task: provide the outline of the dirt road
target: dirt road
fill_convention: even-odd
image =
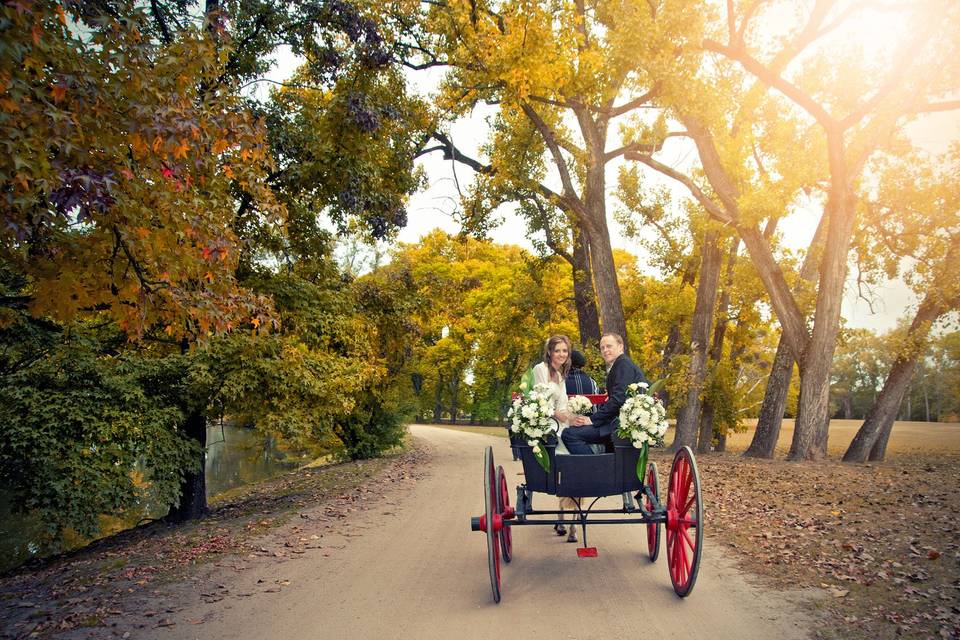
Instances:
[[[290,559],[242,558],[235,565],[214,567],[194,585],[173,586],[157,603],[171,608],[163,625],[137,629],[130,636],[171,639],[357,638],[468,639],[499,637],[566,639],[666,638],[755,639],[808,637],[809,621],[799,614],[804,593],[773,593],[743,575],[707,540],[697,585],[690,597],[683,601],[673,594],[663,555],[652,565],[643,553],[643,528],[634,524],[590,528],[590,543],[599,548],[599,558],[577,558],[575,545],[555,536],[548,527],[519,527],[514,534],[514,561],[503,569],[503,601],[498,605],[491,600],[483,534],[470,532],[468,517],[482,513],[482,457],[485,446],[493,445],[496,462],[504,465],[510,479],[518,479],[519,464],[512,461],[505,439],[412,425],[412,435],[428,443],[433,461],[420,481],[391,492],[357,510],[334,526],[327,526],[317,547]],[[534,501],[553,501],[553,497],[537,495]],[[313,523],[320,513],[303,520]],[[709,501],[710,487],[703,487]]]

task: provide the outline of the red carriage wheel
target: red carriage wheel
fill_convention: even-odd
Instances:
[[[488,446],[485,451],[484,468],[485,523],[483,527],[486,533],[488,557],[488,566],[494,602],[500,602],[500,546],[497,523],[500,517],[496,507],[498,490],[495,471],[492,448]]]
[[[497,512],[502,516],[502,520],[512,516],[510,513],[509,491],[505,473],[502,466],[497,466],[497,485],[498,489]],[[512,529],[508,526],[502,526],[499,532],[500,546],[502,554],[502,558],[505,563],[509,563],[512,558]]]
[[[651,512],[659,506],[659,487],[657,467],[654,462],[650,462],[648,466],[646,480],[646,485],[657,501],[652,502],[645,491],[643,499],[643,507],[647,512]],[[660,522],[646,524],[647,532],[648,553],[651,562],[655,562],[658,558],[660,546]]]
[[[699,475],[693,454],[689,447],[683,446],[675,455],[669,478],[667,502],[667,561],[671,579],[675,591],[679,597],[686,597],[693,588],[698,573],[702,544],[702,527],[703,509]]]

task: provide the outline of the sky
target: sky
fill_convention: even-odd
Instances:
[[[453,234],[461,231],[455,215],[458,205],[458,187],[465,190],[473,179],[473,171],[467,167],[443,160],[440,153],[433,153],[418,160],[428,178],[428,188],[412,196],[408,204],[408,225],[399,233],[398,241],[416,244],[423,235],[438,228]],[[896,280],[874,288],[869,293],[869,302],[858,295],[855,266],[851,265],[842,311],[848,327],[865,328],[880,334],[895,327],[898,320],[907,316],[915,309],[917,300],[902,281]],[[960,140],[960,113],[939,113],[931,114],[909,127],[910,137],[930,153],[944,152],[950,142]],[[454,144],[465,153],[483,161],[479,150],[488,130],[487,119],[494,115],[495,107],[479,107],[472,113],[453,124],[449,132]],[[807,247],[819,218],[819,210],[799,210],[779,223],[785,244],[793,250]],[[508,208],[502,208],[499,212],[504,222],[489,233],[492,241],[505,244],[516,244],[532,250],[524,223]],[[608,201],[608,215],[612,246],[636,255],[641,269],[653,270],[647,263],[647,254],[636,241],[625,236],[621,227],[612,217],[612,196]],[[695,161],[696,152],[691,143],[672,138],[657,158],[674,167]],[[299,62],[290,52],[280,52],[268,78],[279,82],[289,77]],[[441,76],[437,69],[409,75],[411,82],[423,96],[434,90]],[[689,197],[684,189],[675,183],[651,171],[649,178],[671,188],[678,198]],[[615,188],[616,165],[608,170],[608,194]],[[256,94],[265,99],[269,84],[255,84]]]

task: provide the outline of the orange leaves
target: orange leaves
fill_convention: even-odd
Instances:
[[[63,85],[59,84],[51,84],[50,89],[51,97],[55,103],[59,103],[65,99],[67,87]]]
[[[5,58],[0,70],[0,128],[8,146],[0,161],[9,191],[4,215],[13,230],[27,229],[36,213],[35,190],[43,188],[71,215],[53,217],[49,244],[41,257],[21,265],[41,303],[30,311],[61,321],[90,314],[92,309],[120,323],[135,341],[147,328],[195,337],[230,326],[249,328],[247,318],[262,313],[264,326],[270,322],[269,302],[238,286],[232,266],[237,239],[232,229],[236,203],[231,192],[233,173],[250,185],[256,208],[271,212],[281,209],[264,183],[268,149],[262,128],[238,103],[235,92],[211,92],[206,101],[194,99],[209,69],[210,43],[189,37],[158,53],[137,32],[137,21],[94,20],[86,13],[68,14],[66,3],[2,0],[4,13],[14,22],[6,36],[20,57],[16,65]],[[83,233],[59,234],[58,230],[76,219],[84,223]],[[17,242],[12,232],[4,242]],[[51,148],[57,155],[55,163],[50,160]],[[74,27],[85,35],[77,39]]]
[[[190,143],[185,139],[181,139],[180,143],[174,150],[173,154],[174,158],[178,159],[182,159],[186,158],[188,153],[190,149]]]
[[[139,133],[133,133],[130,137],[130,144],[136,155],[141,156],[147,155],[149,152],[149,147]]]

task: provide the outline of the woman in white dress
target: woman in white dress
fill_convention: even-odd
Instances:
[[[554,416],[559,424],[556,454],[569,454],[559,435],[567,427],[569,420],[567,409],[566,377],[570,370],[571,343],[568,337],[561,335],[553,335],[546,341],[542,361],[533,367],[533,371],[535,384],[547,384],[550,388],[553,401]],[[574,510],[578,509],[577,502],[572,498],[563,497],[559,499],[560,519],[564,520],[562,512],[567,509]],[[562,524],[554,526],[558,536],[567,535],[566,528]],[[577,539],[574,526],[572,524],[567,540],[574,543]]]

